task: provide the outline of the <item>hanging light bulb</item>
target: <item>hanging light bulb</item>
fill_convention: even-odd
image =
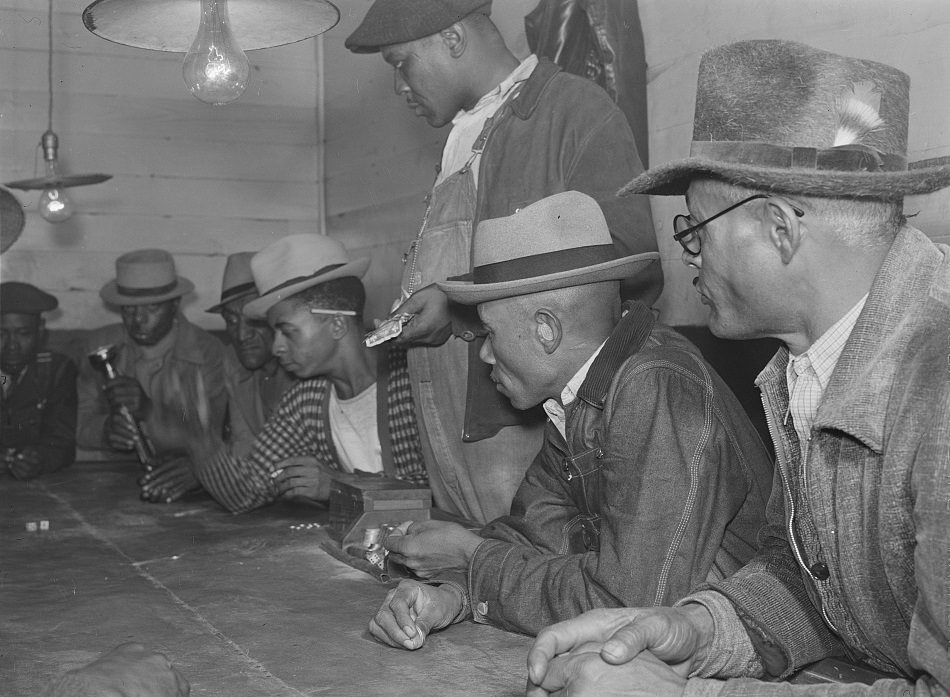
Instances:
[[[52,129],[53,103],[53,80],[52,73],[53,51],[53,33],[52,29],[53,11],[52,0],[48,0],[48,16],[47,29],[48,35],[47,58],[48,110],[48,127],[41,137],[39,145],[42,151],[45,167],[45,176],[5,183],[9,187],[24,190],[42,190],[38,207],[41,216],[50,223],[63,222],[72,216],[75,208],[66,193],[65,188],[99,183],[112,179],[111,175],[99,174],[65,175],[60,173],[57,155],[58,149],[58,138]]]
[[[71,217],[74,212],[74,207],[71,200],[67,195],[65,188],[61,188],[54,183],[61,178],[58,169],[57,151],[58,147],[58,139],[54,131],[48,130],[42,135],[41,142],[46,169],[46,178],[51,183],[44,188],[39,200],[38,208],[41,215],[45,220],[55,223],[64,221]]]
[[[243,94],[247,86],[249,71],[249,62],[230,29],[227,0],[201,0],[201,17],[198,32],[185,58],[183,66],[183,77],[191,94],[201,101],[215,105],[222,105],[235,100]]]
[[[83,24],[91,32],[105,39],[124,45],[153,50],[186,53],[183,69],[184,80],[191,93],[200,100],[212,104],[225,104],[236,100],[246,89],[249,71],[248,61],[244,52],[289,44],[316,36],[335,26],[340,18],[340,12],[330,0],[234,0],[229,8],[225,0],[137,0],[94,0],[82,13]],[[200,22],[197,37],[194,24],[196,5],[200,5]]]

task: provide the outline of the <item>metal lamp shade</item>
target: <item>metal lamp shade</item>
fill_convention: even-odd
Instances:
[[[197,0],[96,0],[84,10],[82,16],[85,27],[94,34],[113,42],[139,48],[172,52],[188,53],[196,35],[200,21],[201,3]],[[228,10],[231,29],[243,51],[273,47],[297,42],[325,32],[338,23],[340,14],[336,6],[325,0],[228,0]]]
[[[102,183],[112,178],[112,175],[100,174],[82,174],[78,175],[58,175],[54,177],[40,177],[4,183],[8,187],[22,190],[38,190],[46,188],[64,188]]]

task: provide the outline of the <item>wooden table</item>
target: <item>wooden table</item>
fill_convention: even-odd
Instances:
[[[323,528],[291,529],[300,523],[325,522],[326,513],[314,508],[282,504],[234,517],[206,498],[167,505],[145,503],[138,500],[137,467],[131,463],[77,463],[69,469],[31,483],[0,477],[0,694],[36,696],[53,676],[85,663],[122,642],[137,641],[168,655],[191,682],[193,696],[270,697],[325,695],[367,697],[381,695],[432,696],[523,695],[529,638],[465,621],[431,636],[422,649],[412,652],[382,646],[371,638],[365,627],[389,588],[332,558],[318,547],[327,536]],[[49,520],[49,531],[27,532],[27,522]]]

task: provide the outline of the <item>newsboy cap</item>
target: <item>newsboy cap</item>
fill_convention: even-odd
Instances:
[[[27,283],[11,281],[0,283],[0,314],[38,314],[54,310],[59,306],[57,298]]]
[[[436,33],[476,12],[489,15],[491,7],[491,0],[375,0],[360,25],[345,41],[346,48],[355,53],[377,53],[384,46],[417,40]]]

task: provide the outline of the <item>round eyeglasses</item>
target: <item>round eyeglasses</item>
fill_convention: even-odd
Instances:
[[[699,223],[694,223],[689,215],[676,215],[673,220],[674,238],[689,256],[699,256],[702,248],[701,240],[698,233],[700,229],[712,221],[753,200],[771,198],[770,194],[756,194],[743,199]],[[798,217],[804,216],[804,211],[793,205],[789,204]]]

